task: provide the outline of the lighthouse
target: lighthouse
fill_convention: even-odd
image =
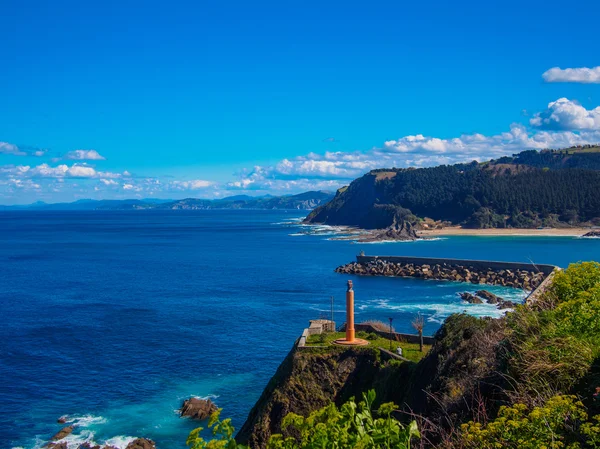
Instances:
[[[346,302],[346,338],[335,340],[334,343],[339,345],[356,346],[361,346],[368,345],[368,341],[359,338],[355,338],[354,319],[354,295],[353,284],[351,280],[347,281]]]

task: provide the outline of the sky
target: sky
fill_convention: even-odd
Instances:
[[[531,148],[558,148],[600,141],[600,39],[593,18],[600,14],[600,2],[510,1],[497,2],[433,1],[408,2],[292,1],[103,2],[3,0],[0,4],[0,59],[0,204],[131,198],[215,198],[239,194],[290,194],[310,190],[335,190],[372,169],[386,167],[420,167],[493,158]]]

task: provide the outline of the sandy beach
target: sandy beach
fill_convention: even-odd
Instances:
[[[504,228],[500,229],[470,229],[457,226],[455,227],[447,227],[442,229],[428,230],[423,230],[418,232],[420,237],[432,237],[453,235],[476,236],[538,236],[542,237],[555,236],[582,236],[591,230],[588,228],[559,228],[537,229]]]

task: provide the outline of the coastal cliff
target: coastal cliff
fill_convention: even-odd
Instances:
[[[535,301],[520,306],[503,318],[478,318],[464,314],[451,315],[435,335],[431,350],[417,363],[400,360],[387,360],[376,346],[345,349],[329,346],[292,351],[269,383],[238,435],[239,441],[249,443],[253,449],[264,448],[270,435],[281,432],[282,419],[290,412],[305,416],[331,402],[340,403],[367,390],[375,390],[378,404],[392,402],[398,405],[396,419],[407,422],[416,420],[421,436],[421,447],[473,448],[486,447],[520,447],[506,442],[529,438],[536,442],[529,447],[551,447],[544,441],[589,442],[594,444],[563,447],[594,447],[600,435],[600,389],[600,263],[583,262],[552,274],[551,283]],[[503,433],[506,417],[521,416],[525,412],[532,413],[521,421],[527,427],[540,413],[557,417],[557,426],[547,434],[538,434],[543,425],[514,429],[516,435]],[[582,411],[577,417],[561,408],[565,402]]]
[[[276,433],[282,433],[281,424],[283,419],[288,413],[293,412],[304,416],[333,402],[340,405],[353,396],[360,397],[362,392],[372,388],[377,389],[379,399],[393,400],[404,396],[404,386],[395,383],[387,383],[388,379],[410,378],[410,374],[415,365],[411,362],[389,364],[381,361],[378,350],[374,348],[354,348],[342,349],[334,347],[326,350],[299,350],[295,348],[286,357],[252,409],[245,423],[236,436],[236,440],[253,448],[264,448],[270,436]]]
[[[499,362],[495,356],[497,343],[503,338],[503,320],[479,319],[465,315],[455,315],[448,320],[435,336],[435,343],[430,351],[419,363],[395,360],[383,360],[377,347],[339,349],[335,347],[306,350],[292,349],[270,381],[236,437],[237,442],[247,444],[254,449],[264,448],[271,434],[282,433],[281,424],[284,417],[291,412],[306,416],[332,402],[340,405],[352,397],[360,397],[362,392],[372,389],[376,391],[378,403],[393,402],[400,405],[407,419],[414,413],[427,415],[436,428],[436,432],[443,428],[454,426],[469,417],[481,392],[487,396],[489,410],[497,409],[502,402],[501,387],[505,381],[495,373]],[[436,438],[435,432],[430,432],[430,438]]]
[[[557,151],[526,151],[516,155],[482,163],[477,162],[425,168],[391,169],[373,170],[339,190],[331,201],[314,209],[305,219],[306,223],[355,226],[365,229],[384,229],[393,225],[397,228],[401,223],[416,229],[425,229],[432,224],[439,226],[446,224],[460,225],[469,228],[515,228],[564,227],[600,224],[600,157],[598,153],[588,153],[574,149]]]

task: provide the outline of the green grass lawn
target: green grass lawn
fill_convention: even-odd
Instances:
[[[402,342],[392,341],[391,350],[395,353],[397,348],[401,347],[403,351],[403,357],[415,362],[417,362],[428,352],[431,347],[430,345],[424,345],[424,349],[422,353],[419,350],[419,344]],[[335,339],[345,338],[345,333],[341,332],[336,332],[334,333],[326,333],[319,335],[312,335],[307,339],[306,346],[323,346],[332,345],[332,343]],[[363,332],[359,332],[356,336],[369,341],[369,348],[377,348],[381,347],[388,350],[390,349],[390,340],[375,334]]]

